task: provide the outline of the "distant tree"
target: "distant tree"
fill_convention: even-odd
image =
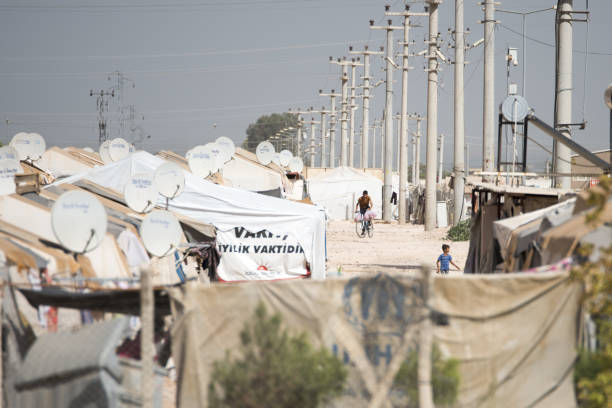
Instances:
[[[247,137],[241,146],[250,151],[255,152],[256,148],[259,143],[268,139],[281,130],[290,127],[297,128],[297,115],[289,113],[271,113],[273,114],[260,116],[255,123],[251,123],[246,130]]]
[[[225,358],[214,363],[208,395],[209,406],[213,408],[254,408],[258,407],[277,408],[303,407],[314,408],[342,392],[347,375],[346,369],[341,361],[324,348],[315,349],[309,342],[305,333],[293,336],[281,327],[281,317],[277,314],[270,316],[261,303],[257,308],[253,318],[246,322],[241,334],[240,358],[232,359],[228,351]]]

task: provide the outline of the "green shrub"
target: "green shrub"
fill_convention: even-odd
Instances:
[[[208,395],[209,406],[213,408],[253,408],[257,407],[278,408],[300,407],[313,408],[339,394],[343,391],[347,375],[347,371],[341,361],[324,348],[314,349],[304,332],[294,337],[281,327],[281,317],[277,314],[269,316],[264,306],[260,303],[251,322],[247,322],[240,334],[241,345],[240,349],[241,357],[233,360],[228,351],[225,358],[214,363]]]
[[[456,403],[460,378],[458,366],[459,362],[454,359],[443,360],[439,348],[434,344],[432,352],[432,369],[431,378],[434,402],[437,407],[448,407],[452,406]],[[418,387],[418,350],[412,350],[400,368],[396,376],[394,386],[394,390],[404,393],[407,397],[409,401],[405,408],[419,408]]]
[[[470,239],[471,219],[466,219],[468,220],[461,221],[456,225],[450,228],[447,234],[446,239],[453,241],[466,241]]]

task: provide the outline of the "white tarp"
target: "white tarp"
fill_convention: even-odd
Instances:
[[[316,177],[307,180],[309,194],[312,202],[325,208],[331,220],[339,220],[352,219],[354,214],[357,200],[366,189],[374,204],[374,210],[380,218],[382,211],[382,183],[379,179],[375,177],[348,167],[340,167]]]
[[[510,241],[512,231],[520,227],[538,219],[542,219],[547,216],[550,215],[566,216],[568,218],[571,216],[576,202],[576,198],[572,198],[557,204],[541,209],[516,216],[493,222],[493,233],[494,237],[498,242],[501,248],[507,248]],[[506,254],[502,253],[502,257]]]
[[[299,242],[310,265],[312,277],[316,279],[325,279],[325,219],[324,212],[314,206],[280,199],[225,186],[218,185],[202,179],[185,170],[185,187],[183,193],[169,202],[169,210],[202,222],[214,225],[219,231],[228,231],[238,227],[245,227],[249,232],[269,231],[276,235],[290,235]],[[139,173],[151,173],[165,161],[142,150],[123,160],[99,167],[63,180],[57,183],[74,183],[79,180],[86,179],[102,186],[122,192],[132,175]],[[165,205],[165,199],[159,196],[158,205]]]
[[[250,191],[265,191],[279,189],[283,190],[282,178],[279,172],[243,158],[238,155],[234,155],[232,159],[224,165],[222,172],[224,179],[230,180],[234,187]]]

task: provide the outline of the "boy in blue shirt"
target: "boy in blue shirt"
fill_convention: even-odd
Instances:
[[[461,270],[452,260],[452,256],[449,254],[450,246],[444,243],[442,246],[443,253],[438,257],[437,264],[437,273],[448,274],[449,270],[449,263],[453,265],[457,270]]]

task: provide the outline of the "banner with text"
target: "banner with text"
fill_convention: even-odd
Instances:
[[[262,280],[289,279],[303,276],[309,273],[306,267],[306,259],[303,249],[297,240],[290,235],[275,235],[268,231],[251,232],[243,227],[235,227],[234,229],[223,231],[217,231],[217,248],[221,255],[221,259],[217,272],[220,280],[227,281]]]

